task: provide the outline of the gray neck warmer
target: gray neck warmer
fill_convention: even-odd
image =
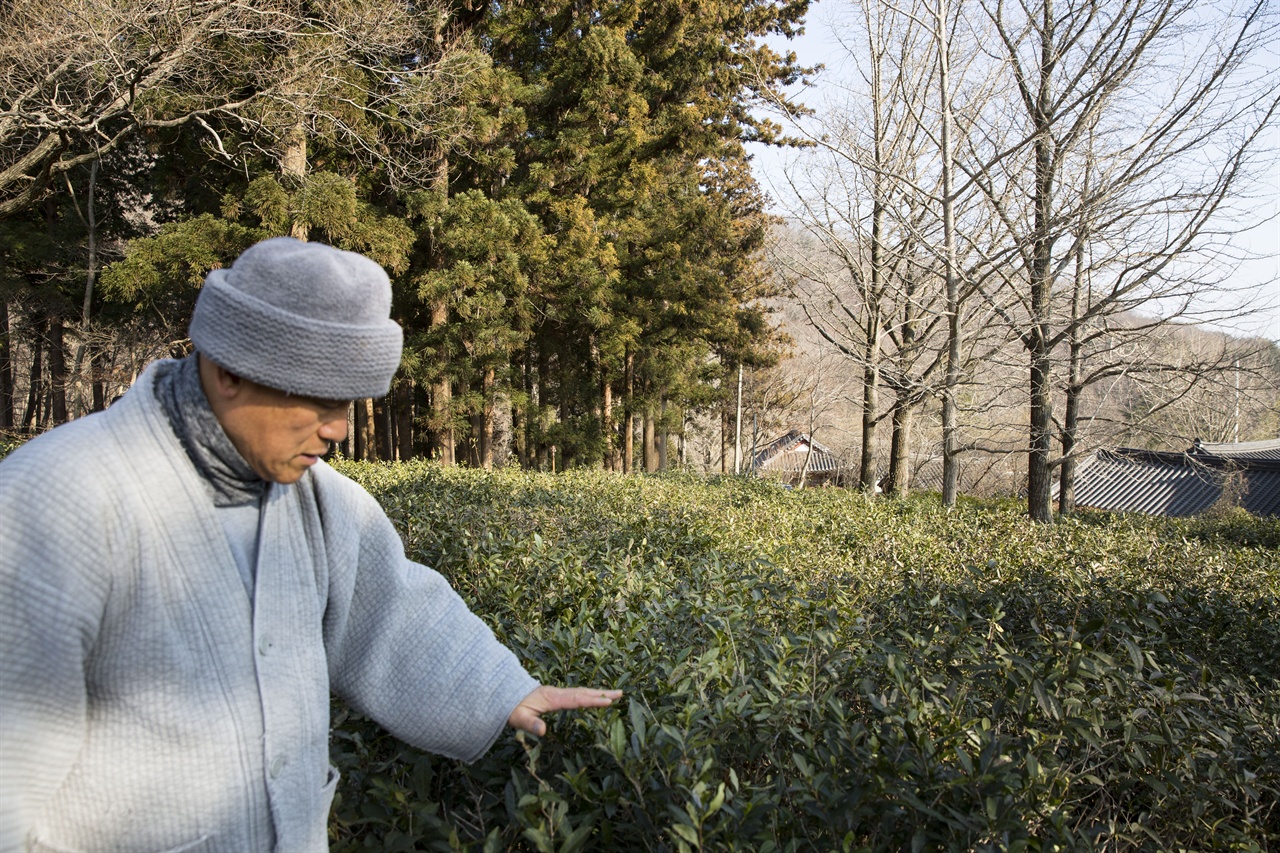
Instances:
[[[228,438],[210,407],[201,384],[196,355],[192,354],[183,360],[158,364],[155,392],[175,433],[210,490],[215,506],[239,506],[259,502],[269,485],[253,471]]]

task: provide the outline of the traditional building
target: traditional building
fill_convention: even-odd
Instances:
[[[796,430],[792,430],[757,450],[752,460],[752,471],[760,476],[775,478],[794,486],[800,485],[800,476],[804,474],[804,485],[808,487],[838,484],[846,467],[836,455],[809,435]]]
[[[1258,516],[1280,516],[1280,439],[1264,441],[1233,443],[1196,443],[1185,452],[1154,451],[1126,448],[1099,451],[1084,460],[1077,470],[1075,489],[1077,507],[1181,517],[1196,515],[1218,505],[1238,506]]]

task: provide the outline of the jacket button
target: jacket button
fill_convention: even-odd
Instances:
[[[271,646],[269,639],[265,635],[259,638],[258,649],[261,655],[266,655]]]
[[[282,772],[286,764],[284,757],[278,756],[271,763],[269,769],[269,774],[272,779],[278,778]]]

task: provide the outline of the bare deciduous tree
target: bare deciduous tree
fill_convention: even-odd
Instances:
[[[774,252],[775,264],[789,282],[810,323],[834,349],[862,368],[861,397],[862,429],[858,487],[869,492],[876,488],[877,426],[881,418],[879,394],[883,379],[885,344],[898,313],[895,306],[910,303],[919,277],[911,268],[916,236],[910,223],[901,220],[904,209],[911,216],[914,181],[918,178],[922,148],[927,142],[912,116],[920,110],[913,102],[922,96],[921,76],[928,72],[912,59],[925,35],[911,20],[896,21],[889,9],[868,0],[852,12],[845,48],[869,59],[860,66],[861,79],[843,90],[844,102],[829,113],[816,129],[798,126],[815,146],[817,152],[786,173],[794,223],[809,233],[813,244],[796,252]],[[918,346],[913,314],[908,314],[905,327],[891,330],[900,338],[905,329],[911,351]]]
[[[981,187],[1005,228],[1004,240],[990,249],[990,262],[1017,301],[1001,314],[1021,339],[1029,364],[1028,512],[1036,521],[1050,521],[1053,472],[1065,457],[1053,455],[1055,378],[1060,352],[1086,324],[1106,330],[1103,318],[1144,310],[1165,320],[1175,316],[1189,318],[1204,309],[1206,258],[1213,252],[1226,205],[1255,168],[1260,133],[1275,121],[1280,94],[1275,70],[1259,72],[1250,63],[1274,44],[1275,31],[1265,0],[1240,8],[1209,7],[1184,0],[1128,0],[1106,4],[1085,0],[1043,0],[1019,5],[983,0],[997,54],[1018,108],[976,115],[964,140],[968,175]],[[1089,280],[1093,295],[1073,312],[1063,308],[1064,292],[1081,280]],[[1088,257],[1084,278],[1067,272]]]
[[[850,15],[842,21],[843,46],[863,74],[848,86],[845,101],[834,104],[815,122],[797,124],[803,133],[807,126],[816,151],[787,172],[792,220],[811,234],[815,245],[777,257],[810,321],[830,346],[864,367],[862,487],[873,486],[874,426],[886,416],[892,423],[888,486],[899,495],[908,489],[912,414],[924,400],[935,396],[943,402],[943,499],[954,504],[962,446],[957,398],[976,352],[990,349],[984,318],[967,306],[982,276],[992,274],[959,236],[962,230],[973,244],[992,231],[973,201],[972,185],[957,183],[952,146],[952,102],[957,88],[965,88],[970,109],[991,95],[971,43],[956,49],[962,6],[938,0],[895,5],[868,1],[850,5]],[[883,384],[894,396],[886,410],[880,410],[876,388]],[[966,56],[953,75],[952,51]]]
[[[322,134],[385,169],[392,183],[421,179],[434,164],[419,156],[395,157],[396,142],[415,138],[448,139],[460,119],[449,109],[483,60],[477,53],[449,48],[443,30],[447,17],[441,4],[380,3],[375,0],[297,4],[284,0],[247,4],[232,0],[195,0],[178,4],[152,0],[12,0],[0,7],[0,217],[17,212],[37,200],[59,176],[116,148],[138,130],[199,124],[212,154],[234,160],[238,152],[226,146],[225,127],[242,131],[241,144],[262,146],[293,168],[306,133]]]

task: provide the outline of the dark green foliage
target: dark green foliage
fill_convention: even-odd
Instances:
[[[774,293],[763,261],[764,195],[751,176],[744,141],[784,142],[754,108],[782,94],[806,70],[760,41],[769,34],[794,35],[809,0],[770,0],[760,3],[556,3],[454,5],[352,3],[227,9],[204,27],[190,11],[156,11],[166,33],[156,58],[172,51],[183,73],[157,79],[139,98],[153,113],[111,115],[122,136],[105,147],[92,173],[96,214],[91,230],[87,209],[89,169],[78,167],[47,188],[39,210],[33,197],[0,228],[0,298],[23,316],[12,332],[65,362],[64,325],[76,345],[90,334],[111,332],[117,348],[181,342],[202,277],[258,238],[287,234],[369,254],[393,276],[395,318],[406,330],[406,362],[384,412],[360,427],[364,454],[398,449],[488,466],[500,450],[533,467],[633,465],[627,443],[643,419],[661,435],[681,433],[692,414],[725,404],[738,365],[770,363],[781,347],[763,304]],[[69,23],[57,32],[71,44],[115,46],[121,58],[90,63],[125,75],[146,55],[130,39],[80,38]],[[24,4],[24,19],[35,33],[54,28]],[[84,308],[90,267],[102,282]],[[59,366],[51,385],[76,385]]]
[[[641,414],[671,433],[682,431],[684,415],[724,400],[727,376],[742,362],[763,363],[776,356],[777,343],[759,302],[771,295],[761,261],[765,223],[762,194],[749,175],[743,139],[776,140],[776,129],[751,113],[763,92],[779,92],[803,70],[756,41],[768,33],[791,32],[807,10],[807,0],[784,0],[753,5],[711,3],[694,6],[675,0],[657,3],[521,4],[495,6],[478,28],[497,69],[522,83],[507,90],[513,100],[502,132],[512,155],[492,168],[460,162],[459,175],[492,195],[519,198],[555,243],[541,270],[534,270],[534,321],[525,353],[513,353],[512,368],[526,379],[526,398],[536,397],[544,411],[521,411],[519,419],[531,425],[554,420],[543,433],[531,428],[521,461],[553,444],[570,464],[608,464],[621,448],[620,419]],[[617,401],[626,412],[607,411]]]
[[[1043,529],[1008,507],[973,503],[948,512],[932,497],[888,503],[837,490],[786,491],[759,481],[466,472],[423,465],[347,468],[386,505],[414,557],[439,568],[544,682],[623,687],[625,699],[609,710],[561,716],[542,740],[503,734],[491,753],[471,767],[420,754],[339,708],[333,758],[346,775],[333,823],[335,849],[609,850],[1270,849],[1280,837],[1280,659],[1278,522],[1232,517],[1181,522],[1096,516]]]
[[[131,306],[139,312],[154,312],[167,320],[175,316],[188,318],[208,270],[229,266],[240,253],[270,232],[245,227],[210,215],[201,216],[166,225],[155,236],[132,241],[125,258],[109,266],[101,276],[101,290],[109,300]]]

